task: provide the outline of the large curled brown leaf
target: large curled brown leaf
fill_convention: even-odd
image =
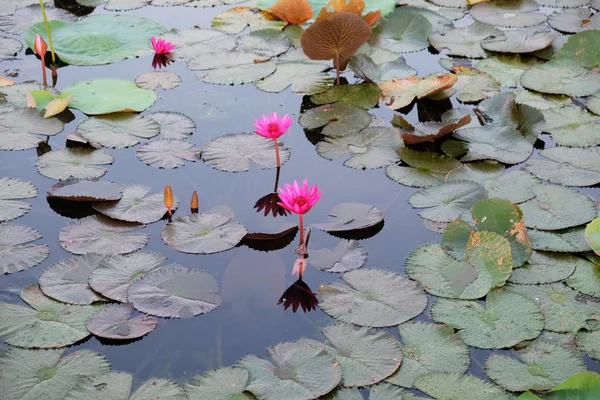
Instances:
[[[312,8],[308,0],[280,0],[272,6],[270,10],[273,15],[280,20],[282,20],[290,24],[296,25],[300,25],[312,18],[313,14]]]
[[[358,16],[349,12],[340,12],[326,19],[317,21],[310,26],[304,33],[301,39],[301,43],[305,54],[312,60],[333,60],[334,66],[341,71],[345,69],[349,58],[371,37],[371,30],[366,22]]]
[[[316,20],[317,21],[326,19],[336,14],[344,12],[349,12],[360,17],[365,9],[365,2],[362,0],[331,0],[326,6],[322,8]],[[372,11],[365,15],[363,18],[368,25],[371,26],[380,18],[381,14],[379,10],[375,11]]]

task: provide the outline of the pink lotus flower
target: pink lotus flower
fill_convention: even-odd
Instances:
[[[152,47],[157,54],[166,54],[170,52],[176,47],[173,43],[166,41],[162,38],[156,39],[153,35],[151,38]]]
[[[297,275],[301,278],[303,275],[304,271],[306,267],[306,259],[303,257],[299,257],[295,262],[293,267],[292,274],[293,275]]]
[[[256,129],[255,132],[259,135],[271,139],[276,139],[285,133],[292,123],[291,117],[290,119],[286,113],[280,120],[276,112],[273,112],[270,117],[270,118],[264,115],[263,114],[262,119],[256,119],[254,125]]]
[[[278,189],[281,200],[278,204],[286,209],[299,215],[300,246],[304,244],[304,235],[303,214],[307,213],[316,203],[320,198],[322,193],[318,189],[317,185],[313,185],[309,191],[307,179],[305,179],[301,188],[296,180],[293,185],[285,184],[285,189]]]

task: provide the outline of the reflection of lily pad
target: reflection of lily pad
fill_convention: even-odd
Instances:
[[[376,207],[359,203],[341,203],[333,208],[328,214],[330,221],[327,223],[313,224],[313,226],[319,229],[331,232],[335,232],[356,230],[371,227],[379,223],[383,220],[384,215],[383,211]]]
[[[201,150],[192,143],[184,140],[155,140],[144,144],[139,147],[136,152],[136,157],[141,161],[148,165],[158,168],[172,169],[183,166],[185,160],[194,162],[200,158]]]
[[[249,372],[245,368],[227,367],[209,371],[200,376],[196,376],[186,383],[186,391],[192,400],[229,400],[233,399],[242,400],[251,400],[256,398],[252,395],[244,392],[246,388],[249,376]]]
[[[54,179],[65,180],[70,178],[85,179],[99,178],[106,173],[106,168],[99,165],[111,164],[114,160],[113,156],[109,153],[103,150],[97,150],[85,148],[64,148],[62,149],[54,150],[39,157],[36,164],[38,171],[45,176]]]
[[[326,248],[318,249],[311,249],[308,260],[310,264],[315,266],[320,269],[329,272],[347,272],[361,267],[367,261],[367,253],[358,241],[343,241],[332,250]]]
[[[30,210],[31,205],[27,203],[19,201],[20,199],[37,197],[38,192],[37,187],[31,182],[14,178],[0,177],[0,221],[7,221],[22,216]]]
[[[45,119],[34,109],[21,109],[10,112],[0,113],[0,150],[23,150],[30,149],[35,147],[44,140],[40,135],[52,136],[61,132],[64,126],[62,122],[55,118]]]
[[[425,308],[427,304],[427,297],[415,282],[390,271],[367,269],[359,269],[343,274],[342,278],[349,286],[337,283],[322,285],[318,288],[318,292],[322,299],[319,305],[323,311],[335,318],[345,322],[363,326],[381,327],[397,325],[419,315]]]
[[[152,119],[147,118],[131,113],[118,113],[105,116],[94,117],[84,120],[78,125],[77,130],[84,138],[90,142],[94,142],[106,147],[124,148],[139,144],[140,138],[149,139],[159,134],[160,130],[159,124]]]
[[[8,223],[2,223],[0,226],[0,247],[2,250],[0,253],[0,273],[7,274],[28,269],[40,263],[46,259],[50,252],[47,245],[25,244],[43,237],[36,229],[23,225]]]
[[[83,180],[85,179],[68,179],[55,184],[48,189],[47,198],[55,198],[73,201],[80,201],[84,202],[95,201],[114,201],[119,200],[122,196],[123,190],[122,186],[109,181],[97,179]]]
[[[425,393],[437,399],[442,400],[458,399],[465,400],[481,400],[484,398],[487,400],[508,400],[507,396],[503,390],[489,383],[471,375],[466,375],[459,373],[451,373],[434,372],[423,375],[416,380],[415,387]]]
[[[372,119],[371,115],[364,109],[340,103],[333,103],[310,109],[301,114],[298,122],[306,129],[315,129],[323,127],[321,134],[327,136],[345,136],[349,134],[358,132],[369,125]]]
[[[157,326],[158,322],[155,318],[147,316],[140,316],[130,319],[134,309],[133,304],[127,303],[118,305],[111,305],[98,313],[88,320],[87,325],[89,331],[96,336],[112,339],[132,339],[144,336],[150,332]]]

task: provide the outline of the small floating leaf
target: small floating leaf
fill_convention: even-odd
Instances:
[[[25,244],[43,237],[36,229],[23,225],[8,223],[0,223],[0,246],[3,250],[0,253],[0,273],[7,274],[25,270],[37,265],[46,259],[50,252],[47,245],[43,245]]]
[[[383,211],[376,207],[359,203],[341,203],[334,207],[328,214],[330,222],[326,223],[314,224],[313,226],[319,229],[331,232],[336,232],[356,230],[371,227],[383,221],[384,214]]]
[[[175,73],[168,71],[152,71],[150,72],[146,72],[137,76],[134,81],[137,85],[143,89],[156,90],[160,86],[163,90],[172,89],[178,87],[181,83],[181,77]]]
[[[346,241],[344,240],[332,250],[326,248],[320,249],[311,249],[308,260],[310,264],[315,266],[320,269],[329,272],[337,272],[341,273],[360,268],[367,260],[367,253],[364,248],[360,245],[358,241]]]
[[[73,201],[89,202],[90,201],[115,201],[121,199],[123,192],[123,187],[112,182],[99,179],[68,179],[52,185],[48,190],[47,195],[48,198],[55,198]]]
[[[196,128],[196,125],[193,119],[183,114],[167,111],[163,112],[158,112],[147,114],[144,117],[152,119],[159,123],[160,127],[160,134],[156,137],[159,139],[171,139],[182,140],[187,138],[192,135]]]
[[[98,313],[88,320],[87,325],[88,330],[97,337],[121,340],[139,338],[151,332],[159,324],[156,318],[143,315],[130,319],[134,309],[133,304],[127,303],[126,304],[110,305]]]
[[[39,173],[51,179],[65,180],[70,178],[85,179],[99,178],[106,173],[106,168],[99,166],[102,165],[111,164],[114,160],[113,156],[109,153],[103,150],[97,150],[85,148],[64,148],[49,152],[38,158],[36,165]]]
[[[27,203],[19,201],[20,199],[37,197],[38,191],[37,187],[31,182],[15,178],[0,177],[0,221],[7,221],[21,216],[27,213],[30,209],[31,205]]]
[[[106,147],[125,148],[138,144],[141,138],[148,139],[158,135],[160,131],[160,127],[158,123],[152,119],[147,118],[131,113],[116,113],[105,116],[92,117],[82,121],[77,127],[77,131],[87,140],[101,145]]]
[[[242,51],[228,51],[203,54],[197,57],[191,59],[188,63],[188,68],[196,72],[197,78],[207,83],[236,85],[255,82],[267,77],[273,73],[276,69],[276,63],[269,57],[262,58],[258,55],[254,53]]]
[[[201,153],[201,149],[197,147],[192,143],[184,140],[155,140],[144,144],[139,147],[136,152],[136,156],[139,160],[152,167],[170,169],[176,168],[184,166],[184,160],[190,161],[194,162],[200,158]]]

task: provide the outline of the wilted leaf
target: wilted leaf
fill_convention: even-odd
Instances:
[[[279,0],[269,9],[277,18],[290,24],[301,25],[313,17],[313,11],[308,0]]]
[[[385,101],[387,107],[394,109],[402,108],[410,104],[416,98],[420,99],[442,91],[452,87],[457,80],[456,74],[446,74],[444,75],[431,75],[423,78],[415,77],[410,77],[403,79],[394,79],[382,82],[378,84],[381,91],[383,101]]]

